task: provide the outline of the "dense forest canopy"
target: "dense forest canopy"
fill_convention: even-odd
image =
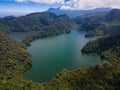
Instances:
[[[101,16],[97,16],[83,17],[77,17],[75,18],[75,22],[79,25],[79,29],[82,30],[82,29],[88,31],[87,35],[85,36],[87,37],[98,36],[109,35],[113,34],[120,33],[120,28],[119,30],[120,24],[120,10],[118,9],[114,9],[109,12]]]
[[[48,36],[52,36],[61,34],[70,32],[71,30],[77,26],[75,23],[69,16],[65,15],[60,15],[58,16],[53,13],[47,12],[42,12],[38,13],[32,13],[25,16],[16,17],[10,16],[3,18],[0,19],[0,31],[7,33],[16,32],[26,32],[28,33],[25,38],[24,41],[25,44],[29,45],[31,41],[37,38],[45,37]]]

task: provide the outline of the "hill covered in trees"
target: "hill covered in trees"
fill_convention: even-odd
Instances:
[[[89,15],[79,16],[75,18],[70,18],[69,16],[65,15],[57,15],[53,13],[49,12],[44,12],[32,13],[25,16],[16,17],[12,16],[9,16],[4,18],[0,18],[0,31],[7,33],[16,32],[30,32],[34,33],[32,35],[28,33],[27,37],[28,38],[23,41],[26,43],[28,43],[34,39],[41,37],[51,36],[69,32],[73,29],[78,29],[88,31],[86,37],[97,36],[109,35],[119,33],[120,21],[120,10],[118,9],[114,9],[108,12],[104,12],[103,14],[97,15]]]
[[[78,17],[74,19],[77,24],[79,25],[79,29],[82,30],[88,31],[88,32],[86,36],[86,37],[99,36],[108,35],[115,34],[120,32],[120,10],[118,9],[114,9],[104,15],[100,16],[83,17]]]
[[[30,56],[25,48],[26,47],[22,44],[17,42],[6,35],[0,32],[0,90],[7,90],[5,89],[11,90],[19,88],[17,86],[21,87],[22,90],[22,85],[24,84],[24,80],[22,74],[24,72],[29,68],[31,67],[32,63],[30,57]]]
[[[51,36],[53,36],[61,34],[68,33],[72,30],[77,27],[77,26],[72,19],[69,19],[71,18],[66,15],[61,15],[63,16],[59,16],[58,19],[57,17],[53,24],[47,26],[42,28],[42,29],[34,33],[28,35],[24,38],[23,42],[27,45],[29,45],[31,41],[35,39],[40,38]]]
[[[16,33],[22,32],[26,32],[28,33],[24,40],[24,44],[25,42],[28,46],[29,44],[29,42],[37,38],[49,36],[52,36],[61,34],[70,32],[72,29],[76,27],[76,24],[75,23],[69,16],[65,15],[60,15],[58,16],[53,13],[47,12],[42,12],[38,13],[32,13],[25,16],[16,17],[10,16],[4,18],[0,18],[0,31],[4,32],[5,33],[18,32]]]
[[[66,19],[70,22],[67,23],[71,23],[74,24],[70,18],[66,15],[62,15],[58,16],[53,13],[47,12],[42,12],[38,13],[32,13],[25,16],[16,17],[12,16],[8,16],[4,18],[0,18],[0,25],[1,27],[5,25],[6,26],[5,29],[9,29],[6,31],[11,32],[23,32],[34,31],[38,31],[45,27],[46,26],[48,26],[54,24],[58,22],[60,23],[59,20],[63,20],[63,22],[65,18]],[[0,30],[3,31],[2,27]]]
[[[32,13],[25,16],[16,17],[10,16],[4,18],[0,18],[0,31],[7,33],[16,32],[27,32],[27,34],[23,41],[26,45],[30,45],[30,42],[35,39],[44,37],[57,35],[70,32],[73,29],[78,29],[83,30],[88,32],[86,35],[86,37],[99,36],[115,34],[120,32],[120,14],[120,10],[118,9],[114,9],[109,12],[105,12],[104,14],[96,15],[91,15],[79,16],[75,18],[70,18],[69,16],[65,15],[57,15],[53,13],[48,12],[44,12]]]

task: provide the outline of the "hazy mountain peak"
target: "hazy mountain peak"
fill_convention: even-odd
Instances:
[[[57,15],[61,15],[66,14],[71,17],[83,16],[83,15],[91,13],[102,12],[107,12],[111,10],[110,8],[98,8],[90,10],[66,10],[59,8],[50,8],[46,11],[49,12],[51,12],[56,14]]]

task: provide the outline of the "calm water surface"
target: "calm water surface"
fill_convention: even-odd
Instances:
[[[32,42],[30,47],[28,47],[28,49],[32,57],[32,60],[33,64],[31,68],[27,71],[24,73],[25,77],[26,77],[31,80],[38,82],[45,82],[50,80],[51,79],[59,72],[63,69],[65,68],[69,69],[73,68],[77,68],[86,67],[103,63],[103,62],[104,61],[99,58],[101,57],[96,54],[82,54],[80,50],[89,40],[92,40],[96,38],[84,38],[85,32],[81,31],[72,31],[71,33],[67,34],[65,34],[57,36],[40,39],[36,40]]]

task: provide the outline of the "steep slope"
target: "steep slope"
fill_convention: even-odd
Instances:
[[[25,48],[25,46],[8,37],[8,36],[0,32],[0,90],[7,90],[5,89],[13,90],[13,86],[15,90],[15,87],[19,86],[20,88],[19,84],[23,85],[22,84],[22,80],[24,85],[24,80],[22,76],[22,73],[26,71],[27,69],[31,67],[31,62],[32,64],[30,57],[30,56]],[[21,89],[23,88],[21,85]],[[27,79],[26,82],[28,81]]]
[[[21,44],[10,38],[6,35],[0,32],[0,70],[3,70],[3,72],[6,72],[2,74],[5,74],[7,71],[4,71],[5,70],[12,70],[13,68],[17,70],[18,69],[19,71],[20,69],[22,73],[23,72],[31,66],[30,56],[27,51],[24,45]],[[5,66],[4,67],[4,68],[1,67]],[[5,75],[3,75],[3,76],[4,77]]]
[[[96,28],[101,25],[101,22],[103,22],[103,16],[92,16],[88,17],[78,17],[74,18],[74,20],[76,23],[77,25],[78,23],[79,28],[77,29],[88,31],[90,31]]]
[[[119,58],[120,57],[120,39],[119,41],[120,37],[120,34],[116,34],[116,35],[109,36],[101,38],[97,40],[88,42],[84,47],[83,46],[82,52],[87,52],[87,53],[91,52],[95,52],[101,54],[103,58],[104,57],[106,58],[109,57],[108,58],[111,57],[112,57],[113,60],[116,60],[114,59],[114,55]],[[110,52],[111,54],[112,55],[113,53],[113,56],[111,56],[109,56]],[[120,62],[120,59],[118,59],[117,63],[118,62]],[[108,54],[108,55],[107,57],[107,52]]]
[[[25,44],[29,45],[30,41],[31,41],[37,38],[51,36],[57,35],[70,32],[70,31],[76,27],[76,24],[69,16],[65,15],[60,15],[58,16],[52,13],[48,12],[41,12],[39,13],[32,13],[25,16],[17,17],[10,16],[3,18],[0,19],[0,31],[4,32],[5,33],[10,33],[15,32],[17,33],[22,32],[26,32],[26,37],[25,35],[23,43],[24,41],[25,43]]]
[[[35,13],[29,14],[25,16],[21,16],[16,18],[16,17],[9,16],[1,19],[0,20],[1,23],[9,27],[9,31],[12,32],[22,32],[35,31],[39,30],[44,27],[50,25],[48,24],[52,24],[54,20],[57,16],[55,14],[46,12],[42,12],[40,13]]]
[[[48,12],[41,12],[39,13],[32,13],[25,16],[16,17],[10,16],[3,18],[0,19],[0,26],[1,24],[3,25],[7,27],[8,27],[8,31],[11,32],[24,32],[35,31],[39,31],[43,28],[47,26],[51,25],[57,22],[58,21],[59,23],[59,20],[58,19],[63,16],[64,20],[63,18],[63,22],[66,17],[68,19],[68,16],[64,17],[65,15],[58,16],[52,13]],[[73,22],[72,19],[69,18],[70,19],[68,23],[70,23],[71,20],[71,24]],[[0,29],[0,30],[4,31],[1,29]],[[60,24],[62,24],[61,22]]]
[[[43,28],[39,31],[36,33],[31,34],[26,36],[24,40],[22,41],[27,45],[29,45],[31,41],[35,39],[49,36],[53,36],[61,34],[68,33],[73,29],[77,26],[76,25],[73,20],[66,15],[60,15],[62,16],[57,16],[56,20],[54,20],[54,23]]]
[[[75,22],[79,24],[81,30],[82,29],[89,31],[86,36],[89,37],[94,36],[98,36],[109,35],[119,33],[120,31],[119,26],[120,28],[120,10],[118,9],[114,9],[112,10],[103,16],[95,16],[89,17],[85,18],[87,17],[82,18],[78,17],[75,19]]]

